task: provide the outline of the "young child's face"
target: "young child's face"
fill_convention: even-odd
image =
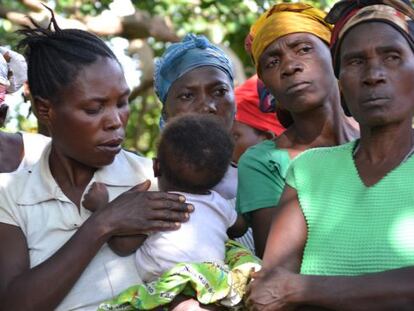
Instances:
[[[236,121],[235,120],[231,131],[235,144],[232,159],[233,162],[237,163],[242,154],[246,151],[246,149],[260,142],[266,138],[265,136],[259,134],[251,127],[243,123]]]

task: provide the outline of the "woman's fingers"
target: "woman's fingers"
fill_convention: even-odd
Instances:
[[[143,192],[148,191],[151,185],[151,181],[147,179],[143,182],[137,185],[136,185],[129,190],[131,192]]]
[[[149,183],[145,182],[122,194],[110,203],[110,211],[112,211],[110,215],[111,220],[107,219],[114,228],[115,234],[129,234],[144,233],[150,231],[158,231],[175,230],[179,228],[181,223],[187,221],[191,216],[190,214],[195,208],[190,204],[185,203],[185,197],[178,194],[162,192],[141,192],[140,189],[147,187]]]
[[[163,210],[165,209],[174,211],[187,213],[191,213],[194,209],[193,205],[185,203],[185,197],[181,195],[171,193],[163,192],[147,192],[141,195],[145,195],[146,199],[148,200],[148,204],[152,209],[156,209]]]
[[[155,191],[151,191],[146,193],[148,199],[155,200],[167,200],[179,202],[184,203],[186,199],[184,195],[179,194],[164,192]]]
[[[179,212],[184,213],[191,213],[194,209],[193,205],[169,200],[149,200],[148,202],[148,206],[153,210],[163,210]]]
[[[167,231],[176,230],[180,228],[180,222],[173,222],[157,220],[151,220],[153,221],[148,221],[148,231]]]
[[[183,212],[177,212],[170,210],[154,210],[149,216],[149,220],[158,220],[170,222],[186,222],[189,218],[190,217],[189,213]]]

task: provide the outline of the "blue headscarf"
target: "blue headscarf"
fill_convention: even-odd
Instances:
[[[218,68],[227,74],[233,85],[233,70],[231,62],[227,55],[221,49],[214,45],[204,36],[199,36],[192,34],[187,34],[181,42],[175,43],[168,47],[164,54],[155,64],[154,83],[156,93],[162,103],[165,104],[168,92],[173,82],[191,70],[203,66],[212,66]]]

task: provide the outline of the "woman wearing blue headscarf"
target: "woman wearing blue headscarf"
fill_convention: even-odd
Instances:
[[[198,113],[212,113],[223,118],[227,125],[231,127],[235,112],[235,108],[233,86],[233,68],[230,60],[222,50],[208,41],[206,37],[189,34],[181,42],[173,44],[170,46],[156,64],[156,70],[154,78],[156,92],[163,105],[162,116],[160,121],[161,127],[170,118],[185,113],[193,112]]]

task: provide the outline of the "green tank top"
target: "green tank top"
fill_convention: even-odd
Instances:
[[[354,142],[336,147],[313,149],[303,153],[292,162],[286,177],[286,183],[297,190],[300,204],[308,226],[308,236],[304,251],[301,268],[301,274],[328,275],[360,275],[414,265],[414,155],[390,172],[374,185],[369,187],[365,186],[358,174],[353,158]]]

